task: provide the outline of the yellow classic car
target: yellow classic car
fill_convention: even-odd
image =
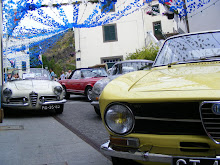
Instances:
[[[110,135],[110,140],[101,146],[101,151],[105,154],[112,157],[113,164],[119,164],[136,162],[144,164],[159,165],[157,164],[188,165],[216,165],[220,164],[220,31],[210,31],[206,32],[192,33],[174,36],[165,41],[158,54],[151,70],[132,72],[119,77],[110,82],[105,88],[101,94],[100,99],[100,106],[102,119],[105,126]]]

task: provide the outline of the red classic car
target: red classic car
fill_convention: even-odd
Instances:
[[[103,68],[81,68],[73,71],[68,79],[60,80],[59,81],[59,82],[64,88],[66,92],[66,98],[69,98],[71,93],[74,94],[78,94],[85,95],[90,102],[91,100],[91,92],[94,84],[99,80],[107,76],[107,73],[105,69]]]

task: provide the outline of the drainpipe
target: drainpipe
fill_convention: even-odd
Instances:
[[[4,78],[3,73],[3,52],[2,48],[3,50],[2,35],[3,35],[2,28],[2,0],[0,0],[0,45],[1,43],[0,48],[0,54],[1,52],[0,61],[0,76],[1,74],[0,79],[0,100],[2,96],[1,95],[2,88],[3,82],[3,76]],[[1,106],[1,100],[0,103],[0,123],[4,122],[3,121],[3,110]]]
[[[187,33],[190,33],[189,26],[187,12],[186,14],[185,19],[187,31]],[[186,2],[187,1],[183,0],[184,4],[183,6],[185,11],[186,13],[187,11],[185,10],[187,10],[186,7]]]

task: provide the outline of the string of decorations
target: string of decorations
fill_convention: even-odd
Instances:
[[[199,12],[196,13],[190,16],[190,18],[191,18],[196,15],[206,10],[214,5],[219,2],[220,2],[220,0],[217,0],[210,5],[205,8]]]
[[[125,0],[121,5],[117,5],[117,0],[101,0],[96,2],[92,1],[85,1],[84,3],[75,1],[76,2],[68,3],[52,4],[51,6],[43,4],[43,0],[38,0],[34,3],[33,0],[18,0],[18,2],[14,0],[3,0],[3,37],[7,42],[11,39],[17,40],[19,39],[21,40],[20,45],[14,46],[5,46],[3,52],[7,54],[8,52],[13,53],[13,51],[19,51],[23,50],[23,46],[22,40],[29,39],[30,49],[34,43],[38,44],[52,37],[55,43],[58,38],[53,36],[59,36],[70,28],[89,28],[104,25],[118,20],[125,16],[133,13],[138,10],[142,7],[152,2],[152,0],[146,0],[143,4],[143,1],[139,0]],[[213,0],[187,0],[187,6],[183,0],[157,0],[162,4],[168,7],[169,11],[174,12],[178,14],[179,18],[183,17],[190,13],[192,13],[211,2]],[[63,6],[72,5],[72,20],[70,21],[67,17],[66,13]],[[86,19],[84,15],[80,15],[80,9],[84,7],[85,11],[88,4],[91,12]],[[53,8],[59,18],[58,20],[45,11],[49,9]],[[37,26],[24,25],[25,20],[30,20],[38,24],[42,25],[41,27]],[[46,44],[45,49],[49,48],[50,44]],[[115,7],[115,12],[109,12]]]

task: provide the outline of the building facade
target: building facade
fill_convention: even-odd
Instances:
[[[152,32],[156,36],[158,40],[163,39],[170,35],[178,33],[178,28],[179,28],[175,19],[169,19],[165,16],[163,14],[166,10],[164,6],[157,1],[153,1],[150,5],[146,3],[143,7],[131,14],[123,17],[117,21],[101,26],[94,27],[90,28],[74,28],[75,35],[76,67],[81,68],[91,66],[102,63],[110,62],[114,62],[124,60],[129,53],[134,53],[138,49],[146,47],[150,43],[147,42],[148,32]],[[115,11],[112,12],[117,12],[117,3],[116,3]],[[185,26],[181,31],[186,31]],[[119,2],[120,0],[116,1]]]

